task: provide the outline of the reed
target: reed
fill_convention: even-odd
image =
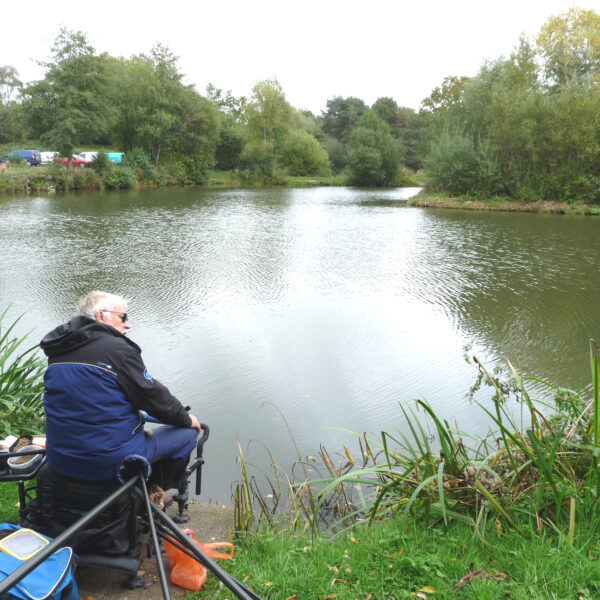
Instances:
[[[37,345],[23,349],[27,339],[27,335],[20,337],[15,336],[14,329],[21,316],[7,326],[4,325],[8,308],[0,316],[0,435],[4,437],[9,434],[40,433],[44,432],[44,413],[42,403],[42,398],[44,390],[42,376],[45,366],[44,362],[36,355]]]
[[[598,459],[600,452],[600,346],[591,340],[590,349],[593,387],[591,400],[583,391],[566,390],[546,381],[522,377],[510,363],[502,376],[490,372],[473,356],[479,379],[492,387],[491,400],[474,403],[492,423],[490,432],[484,437],[469,436],[438,417],[427,401],[417,400],[416,408],[402,407],[407,435],[398,429],[382,431],[379,437],[370,437],[365,433],[354,433],[359,449],[353,454],[347,446],[334,455],[321,446],[318,459],[299,457],[292,471],[300,477],[287,476],[271,455],[270,474],[262,473],[270,488],[267,494],[250,472],[240,450],[241,481],[237,484],[235,496],[238,529],[249,532],[262,525],[271,528],[285,524],[286,528],[315,534],[349,527],[359,523],[401,516],[426,516],[446,524],[453,519],[468,523],[482,540],[488,519],[496,519],[498,533],[508,527],[527,537],[548,529],[573,543],[584,526],[587,534],[600,526],[600,511],[597,507],[600,490]],[[532,399],[525,384],[534,381],[551,393],[554,401]],[[520,406],[525,418],[516,419],[509,407]],[[272,499],[271,505],[264,501],[267,496]]]

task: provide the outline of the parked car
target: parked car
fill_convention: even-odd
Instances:
[[[42,164],[47,164],[53,162],[54,158],[59,156],[59,152],[53,151],[42,151],[40,154]]]
[[[80,152],[78,155],[79,157],[89,161],[92,162],[99,153],[99,152],[95,151],[83,151],[85,152]]]
[[[91,161],[81,157],[77,154],[73,154],[71,161],[71,166],[76,167],[91,167]],[[65,165],[69,162],[67,158],[63,157],[55,157],[53,162],[59,162]]]
[[[116,164],[120,164],[125,153],[121,152],[109,152],[111,153],[107,153],[108,158],[114,163]]]
[[[108,152],[106,154],[109,160],[116,164],[120,164],[125,153],[119,152]],[[79,153],[79,157],[92,161],[96,158],[99,152],[95,151],[84,151]]]
[[[36,166],[41,164],[41,158],[39,150],[16,150],[11,152],[7,155],[0,158],[0,162],[6,162],[12,157],[17,157],[28,162],[30,166]]]

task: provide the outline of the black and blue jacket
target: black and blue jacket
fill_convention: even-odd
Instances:
[[[84,316],[78,316],[47,334],[39,344],[47,356],[49,365],[44,377],[45,388],[44,407],[46,414],[46,454],[48,463],[53,470],[68,476],[88,480],[101,480],[115,478],[120,461],[129,454],[142,454],[145,446],[145,437],[140,410],[144,411],[166,424],[184,428],[191,427],[191,419],[182,404],[159,382],[150,375],[142,360],[140,347],[115,329]]]

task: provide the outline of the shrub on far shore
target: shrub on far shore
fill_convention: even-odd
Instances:
[[[133,170],[139,180],[149,181],[153,179],[155,170],[154,164],[152,162],[149,155],[141,148],[133,148],[123,157],[122,166],[127,167]]]
[[[106,173],[105,172],[104,180],[106,187],[110,189],[123,189],[133,187],[136,181],[136,176],[132,169],[125,167],[121,167],[112,169]]]
[[[104,174],[108,172],[112,169],[113,164],[105,152],[99,152],[92,160],[91,168],[96,172],[100,174]]]

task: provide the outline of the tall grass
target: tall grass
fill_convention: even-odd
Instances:
[[[44,431],[44,413],[42,403],[42,398],[44,389],[42,375],[46,364],[36,355],[37,346],[23,348],[28,336],[18,337],[14,336],[14,329],[20,317],[7,326],[4,325],[8,308],[0,316],[0,436],[4,437],[10,434],[40,433]]]
[[[334,526],[346,527],[360,522],[405,515],[427,515],[447,524],[452,519],[466,522],[482,537],[489,519],[494,519],[498,532],[508,527],[524,535],[537,535],[547,529],[573,543],[583,528],[588,532],[600,529],[600,511],[597,507],[600,490],[598,457],[600,453],[600,371],[598,357],[599,346],[592,341],[590,347],[593,386],[592,398],[586,398],[584,393],[561,388],[552,383],[535,379],[525,380],[508,362],[508,369],[502,377],[490,372],[473,356],[479,379],[492,387],[493,397],[485,403],[473,402],[492,423],[491,433],[483,437],[469,436],[438,417],[430,405],[422,400],[416,401],[416,409],[402,407],[406,427],[381,432],[379,438],[355,433],[358,444],[356,458],[346,446],[334,457],[322,447],[318,459],[299,459],[294,471],[301,475],[296,479],[285,474],[272,457],[270,471],[278,476],[267,478],[271,490],[265,495],[241,453],[242,478],[237,487],[235,501],[238,530],[248,531],[267,523],[271,527],[285,522],[286,526],[315,533]],[[550,391],[554,402],[532,400],[525,384],[532,381]],[[521,406],[525,416],[525,425],[511,413],[509,406]],[[277,498],[268,506],[264,497]]]

